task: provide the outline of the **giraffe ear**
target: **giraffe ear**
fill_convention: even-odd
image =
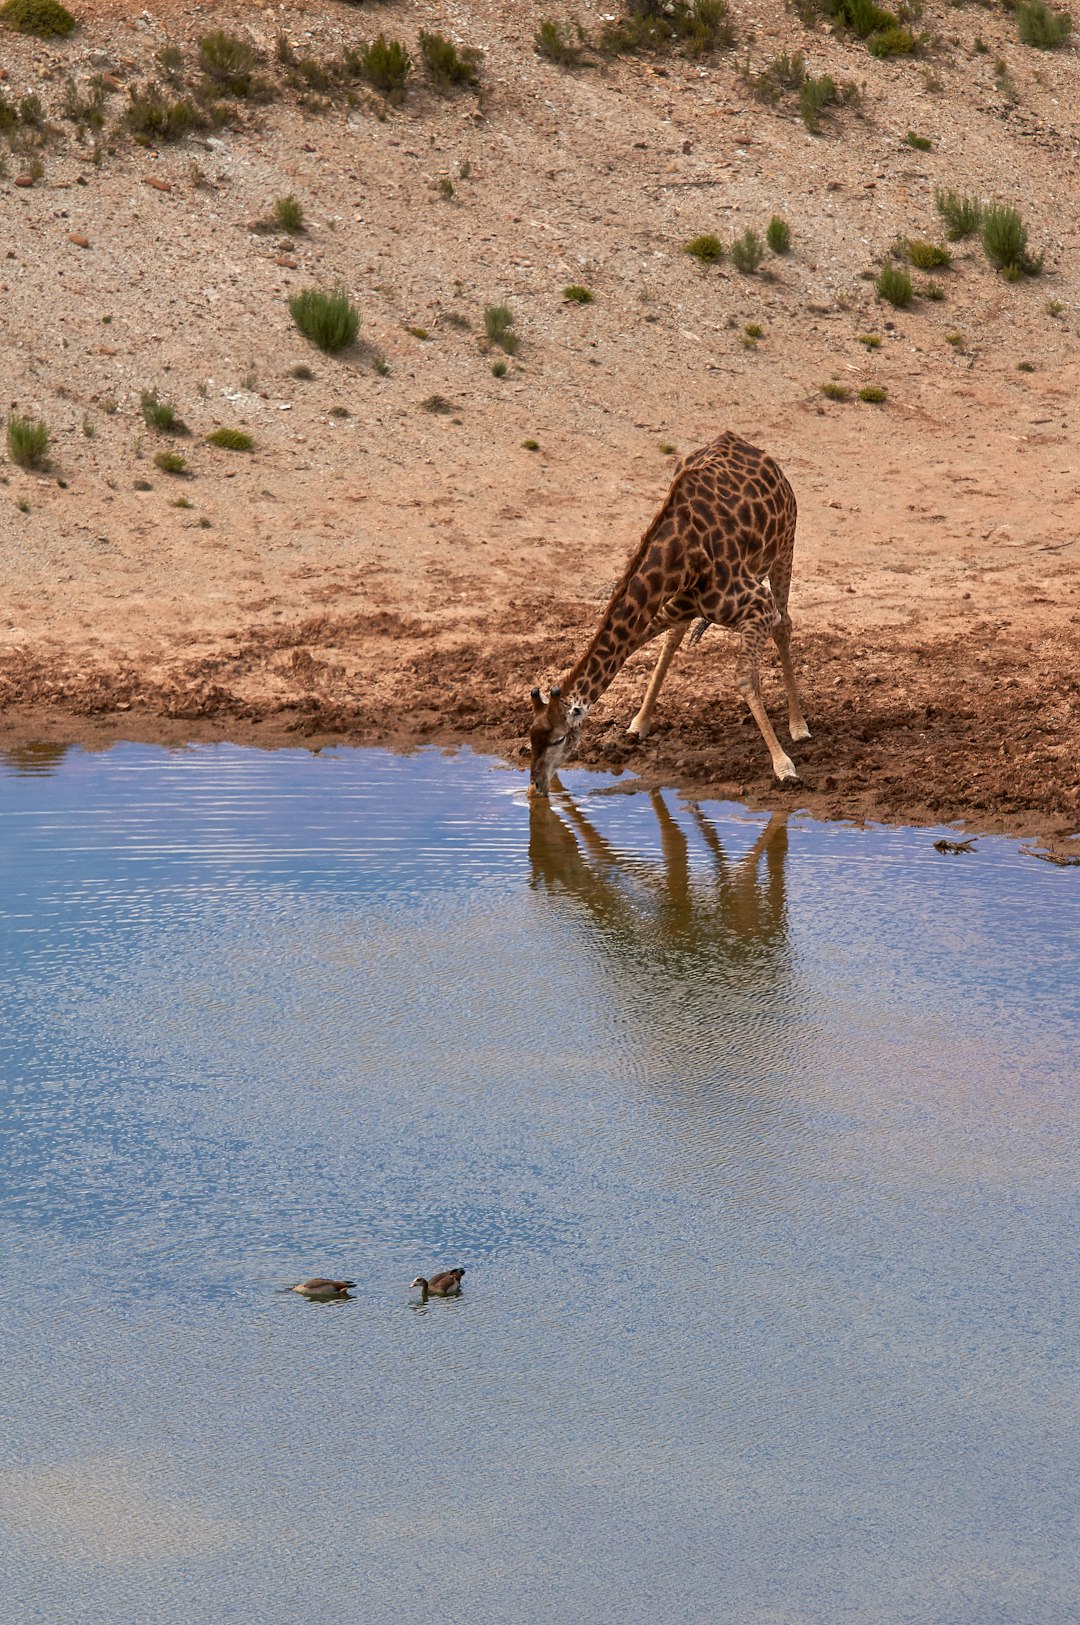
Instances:
[[[545,709],[545,704],[539,687],[534,687],[531,691],[530,697],[533,705],[534,713],[538,714]]]

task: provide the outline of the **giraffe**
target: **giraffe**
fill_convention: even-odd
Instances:
[[[530,732],[532,794],[547,795],[554,772],[575,747],[590,710],[632,653],[657,636],[667,636],[641,706],[627,732],[643,740],[665,675],[693,620],[693,642],[712,622],[736,631],[741,641],[735,680],[762,734],[778,780],[797,780],[796,767],[780,745],[762,701],[757,662],[771,632],[779,652],[787,698],[789,730],[793,742],[807,739],[810,732],[802,713],[790,651],[790,618],[787,611],[797,512],[792,488],[773,458],[729,431],[679,462],[665,500],[645,532],[611,598],[597,631],[583,655],[545,699],[538,687],[531,691],[535,719]]]

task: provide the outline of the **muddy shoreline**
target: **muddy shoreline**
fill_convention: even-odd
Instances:
[[[959,636],[911,642],[878,638],[872,648],[838,636],[809,633],[799,639],[799,665],[813,737],[796,751],[801,781],[790,789],[773,783],[763,748],[730,683],[735,644],[718,636],[673,669],[651,738],[635,746],[623,732],[651,663],[647,652],[635,659],[598,706],[576,764],[627,773],[627,783],[672,785],[701,797],[742,800],[761,808],[803,808],[817,818],[927,825],[951,824],[968,832],[1034,837],[1059,853],[1080,829],[1080,772],[1071,746],[1071,715],[1080,691],[1080,634],[1019,651],[1010,639],[995,638],[973,660],[970,638]],[[320,661],[318,632],[309,624],[286,664],[287,683],[278,657],[261,673],[234,653],[176,663],[156,681],[129,663],[74,671],[64,663],[21,659],[0,669],[0,750],[15,764],[33,743],[72,744],[99,750],[122,740],[167,745],[226,741],[262,748],[353,746],[473,748],[523,768],[531,681],[559,670],[551,637],[492,639],[447,648],[442,640],[373,633],[354,638],[351,681],[337,664]],[[769,670],[765,687],[773,713],[782,718],[778,674]],[[322,635],[341,649],[343,628],[326,624]],[[581,606],[579,620],[586,626],[591,606]]]

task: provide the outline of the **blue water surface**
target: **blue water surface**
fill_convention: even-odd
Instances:
[[[942,857],[926,831],[851,828],[632,791],[626,781],[569,773],[569,794],[529,809],[521,775],[471,755],[117,747],[101,754],[28,746],[0,765],[0,1224],[2,1621],[116,1625],[424,1621],[473,1622],[1063,1622],[1080,1619],[1078,1361],[1078,871],[1040,863],[1000,838]],[[314,1272],[355,1278],[351,1301],[313,1305],[281,1289]],[[408,1282],[453,1264],[467,1269],[461,1300],[420,1304]]]

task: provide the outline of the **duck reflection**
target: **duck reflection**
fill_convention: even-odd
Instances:
[[[790,970],[784,871],[788,848],[787,813],[774,813],[744,856],[732,861],[728,856],[715,828],[695,801],[687,804],[698,848],[695,854],[687,829],[671,811],[661,792],[648,796],[659,831],[661,861],[618,848],[598,830],[576,801],[564,794],[556,804],[537,798],[530,804],[530,861],[532,886],[575,900],[578,918],[589,918],[610,947],[618,947],[621,955],[644,960],[647,968],[680,975],[708,971],[710,981],[783,974]]]

